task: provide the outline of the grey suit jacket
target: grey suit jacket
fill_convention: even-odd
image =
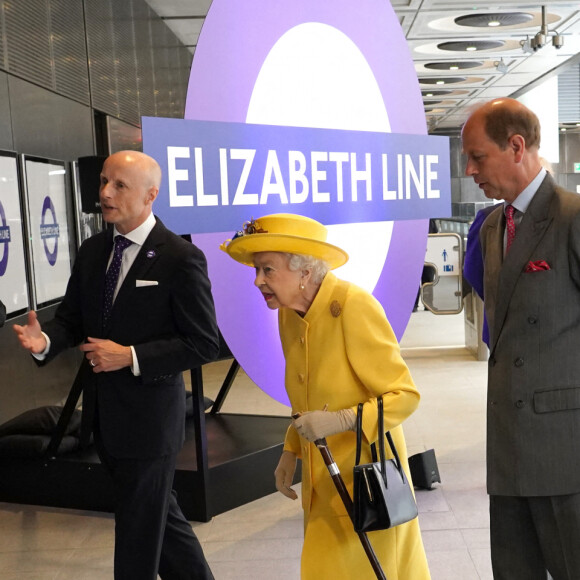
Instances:
[[[487,438],[487,477],[488,493],[495,495],[522,496],[560,495],[580,492],[580,196],[558,187],[548,174],[544,180],[525,213],[509,252],[504,260],[503,255],[504,215],[501,208],[491,213],[482,226],[480,237],[485,264],[484,285],[486,314],[490,329],[490,351],[488,381]],[[546,261],[550,269],[526,273],[527,264],[537,261]]]

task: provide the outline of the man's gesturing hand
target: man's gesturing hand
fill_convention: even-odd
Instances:
[[[28,311],[27,324],[22,326],[14,323],[13,328],[22,346],[32,353],[37,354],[42,353],[46,348],[47,344],[46,339],[41,330],[40,322],[39,324],[35,310]]]

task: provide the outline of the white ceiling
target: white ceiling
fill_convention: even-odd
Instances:
[[[501,1],[497,0],[488,5],[462,0],[391,0],[407,39],[420,83],[430,132],[454,132],[464,123],[470,107],[496,97],[513,95],[546,75],[560,74],[574,65],[573,79],[580,79],[580,1],[545,0],[542,5],[518,0]],[[148,3],[182,41],[194,51],[211,0],[147,0]],[[524,52],[521,43],[539,33],[542,25],[542,6],[545,6],[545,20],[549,34],[546,45],[534,52]],[[462,16],[481,16],[490,14],[498,16],[499,26],[464,26],[457,24],[456,19]],[[474,51],[465,50],[473,41],[490,41],[501,44],[496,47]],[[573,108],[580,110],[580,95],[578,90],[568,91],[566,96]],[[522,13],[528,20],[521,24],[505,24],[512,13]],[[552,46],[552,38],[556,32],[564,38],[563,46],[557,49]],[[442,49],[441,43],[459,42],[467,44],[450,51]],[[577,119],[565,119],[570,129],[580,120],[580,113]],[[500,72],[496,65],[503,61],[507,67],[507,72]],[[449,70],[455,64],[459,65],[459,70]],[[446,91],[438,96],[435,91]],[[434,84],[441,80],[445,84]]]

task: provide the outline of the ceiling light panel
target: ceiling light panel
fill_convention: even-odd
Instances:
[[[482,61],[473,60],[475,61],[455,61],[447,62],[443,61],[435,62],[431,62],[424,64],[424,68],[428,69],[440,71],[445,71],[462,70],[480,67],[485,63]]]
[[[503,10],[490,10],[490,7],[482,7],[478,9],[473,9],[465,2],[460,2],[456,8],[443,11],[422,9],[408,32],[408,38],[416,38],[432,36],[439,36],[446,33],[461,34],[468,34],[475,37],[489,34],[491,30],[503,33],[510,33],[519,32],[526,34],[533,30],[534,32],[542,25],[541,7],[542,1],[535,4],[526,4],[526,10],[515,10],[519,7],[510,1],[510,7]],[[544,4],[548,6],[547,21],[550,29],[555,28],[570,14],[572,6],[577,10],[579,5],[571,2],[563,3],[570,6],[562,6],[562,2],[553,6],[548,2],[544,0]],[[500,22],[500,27],[488,27],[490,13]],[[515,22],[518,17],[522,22],[507,25],[508,20]],[[515,16],[515,15],[526,14],[530,17]],[[470,26],[460,22],[471,22]]]
[[[448,108],[457,106],[458,99],[450,99],[442,100],[438,101],[438,100],[425,99],[423,103],[425,107],[434,108],[432,107],[442,108]]]
[[[458,69],[451,68],[451,63],[443,61],[439,62],[415,63],[415,68],[419,76],[425,76],[438,71],[440,76],[447,74],[454,76],[467,70],[472,71],[471,74],[475,72],[478,74],[492,74],[496,72],[496,63],[500,61],[500,57],[494,56],[484,60],[474,61],[472,66],[464,66]],[[501,57],[505,62],[510,64],[511,70],[511,63],[516,61],[511,59]]]
[[[532,56],[523,60],[518,66],[516,72],[521,73],[527,73],[538,76],[538,71],[541,70],[548,72],[564,63],[572,55],[559,53],[557,50],[550,47],[545,47]]]
[[[461,84],[477,85],[485,81],[485,77],[465,76],[436,76],[426,77],[422,76],[418,79],[420,85],[435,85],[433,89],[437,90],[441,88],[441,86],[437,84],[443,82],[444,86],[448,85],[453,86]]]
[[[437,98],[444,97],[448,98],[453,97],[458,97],[465,98],[466,95],[469,95],[469,91],[467,90],[455,87],[448,87],[444,88],[434,87],[432,88],[425,88],[421,90],[423,98]]]
[[[460,16],[454,19],[456,25],[473,28],[506,27],[520,26],[523,25],[529,26],[534,19],[534,14],[527,12],[483,12],[485,13],[469,14]]]
[[[493,99],[506,97],[506,88],[495,87],[491,87],[481,91],[478,96],[470,101],[470,104],[478,103],[482,104]]]
[[[498,75],[498,76],[492,86],[498,88],[502,91],[504,96],[512,93],[516,91],[518,87],[524,86],[534,81],[538,77],[534,74],[514,73],[504,75]]]
[[[437,77],[419,77],[419,83],[426,85],[433,85],[448,84],[452,85],[454,84],[466,82],[467,77]]]
[[[455,52],[455,60],[463,60],[472,59],[481,60],[488,57],[497,60],[504,52],[514,56],[522,53],[521,38],[501,37],[496,39],[492,38],[483,39],[465,40],[465,37],[454,40],[449,40],[450,36],[446,36],[434,43],[433,41],[416,40],[408,41],[409,48],[415,61],[418,59],[424,59],[428,60],[437,59],[453,60]],[[479,50],[471,51],[466,50],[470,46],[474,46]]]

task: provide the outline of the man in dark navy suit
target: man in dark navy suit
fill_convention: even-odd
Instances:
[[[141,152],[123,151],[111,155],[105,162],[101,175],[100,198],[104,221],[115,226],[85,241],[79,251],[65,295],[52,320],[41,327],[34,311],[29,312],[26,326],[13,326],[22,345],[44,364],[66,348],[79,345],[84,354],[83,415],[82,436],[85,440],[92,430],[100,459],[112,476],[117,497],[115,513],[115,580],[155,580],[158,574],[165,580],[213,579],[198,541],[180,509],[172,489],[176,457],[184,441],[185,394],[182,372],[215,359],[219,349],[218,333],[205,258],[200,250],[165,228],[152,214],[152,205],[159,191],[161,171],[156,161]]]

